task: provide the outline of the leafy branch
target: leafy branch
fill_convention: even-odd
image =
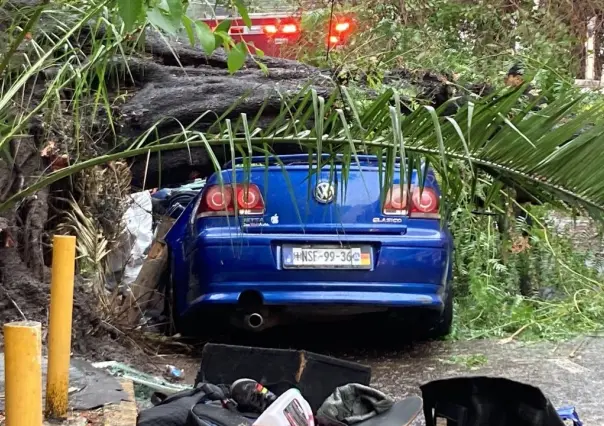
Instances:
[[[263,57],[265,52],[243,41],[236,42],[229,34],[231,23],[230,19],[220,22],[212,29],[205,21],[193,19],[186,15],[187,3],[181,0],[162,0],[158,2],[150,2],[146,0],[116,0],[118,12],[123,22],[127,32],[134,32],[143,28],[148,24],[161,31],[172,36],[178,35],[181,31],[185,32],[191,45],[199,44],[207,55],[211,55],[219,46],[229,53],[227,63],[229,72],[234,73],[242,68],[248,55],[251,55],[255,62],[266,72],[266,67],[255,59],[254,56]],[[249,14],[242,0],[234,0],[235,5],[245,25],[250,28],[252,24]]]

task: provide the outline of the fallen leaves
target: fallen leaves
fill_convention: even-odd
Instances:
[[[61,154],[56,142],[51,140],[44,147],[40,152],[40,156],[47,159],[50,163],[50,167],[52,171],[56,171],[64,168],[69,165],[69,158],[67,154]]]

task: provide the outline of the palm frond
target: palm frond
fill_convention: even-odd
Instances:
[[[79,257],[86,262],[89,266],[98,269],[94,272],[101,276],[105,275],[103,266],[105,259],[109,253],[109,243],[104,236],[101,228],[98,223],[82,210],[77,202],[73,198],[67,200],[70,210],[65,213],[65,222],[58,227],[58,232],[67,232],[77,237],[77,243],[76,247]]]
[[[394,157],[405,156],[409,164],[420,165],[419,159],[433,166],[444,181],[451,181],[446,192],[462,186],[452,181],[462,178],[456,175],[458,168],[447,166],[450,161],[468,162],[473,170],[488,173],[495,181],[522,188],[539,199],[546,195],[583,206],[596,216],[604,210],[604,156],[598,155],[604,141],[603,101],[581,112],[581,96],[575,92],[564,93],[540,111],[513,114],[525,88],[505,91],[469,102],[452,117],[444,117],[431,108],[421,107],[406,116],[400,115],[400,106],[394,93],[389,89],[361,110],[346,93],[342,99],[335,97],[324,100],[311,90],[302,91],[289,98],[284,96],[281,114],[265,129],[248,125],[247,116],[238,121],[245,124],[238,126],[218,124],[220,131],[203,133],[192,130],[192,126],[183,126],[180,134],[157,139],[152,128],[125,151],[93,158],[50,174],[5,202],[0,209],[48,184],[91,166],[115,160],[163,151],[205,146],[216,169],[228,159],[219,157],[220,148],[230,146],[231,157],[237,152],[245,157],[258,152],[266,153],[268,147],[278,153],[282,145],[298,144],[302,151],[331,155],[341,154],[352,162],[358,153],[373,153],[385,159],[385,182],[392,178]]]

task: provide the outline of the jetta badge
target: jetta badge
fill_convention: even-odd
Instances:
[[[317,183],[314,194],[316,200],[320,203],[326,204],[332,202],[335,196],[335,191],[334,187],[331,183],[326,181],[321,182]]]

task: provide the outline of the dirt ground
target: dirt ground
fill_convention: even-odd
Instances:
[[[337,325],[290,328],[262,337],[239,338],[234,335],[221,339],[227,343],[253,344],[266,347],[287,347],[310,350],[370,365],[373,372],[372,382],[374,386],[398,399],[411,394],[420,394],[419,385],[431,380],[466,375],[482,375],[503,377],[538,386],[556,407],[574,405],[585,425],[604,425],[604,356],[604,337],[584,337],[561,343],[545,342],[523,342],[500,340],[414,342],[368,323],[366,328],[350,323],[341,323]],[[199,367],[200,355],[191,356],[159,355],[157,364],[172,364],[185,370],[186,381],[192,384]],[[423,425],[423,416],[413,424]]]
[[[115,360],[129,362],[134,359],[144,358],[143,346],[146,342],[135,340],[138,333],[132,333],[131,337],[126,330],[112,324],[110,318],[104,318],[97,308],[96,298],[91,289],[89,284],[78,278],[75,283],[73,311],[72,340],[72,350],[76,355],[91,361]],[[46,347],[50,288],[49,279],[41,280],[36,280],[17,258],[14,256],[3,259],[5,265],[11,265],[11,279],[3,281],[0,277],[0,325],[10,322],[27,320],[40,322],[42,326],[42,346],[45,355]],[[0,353],[4,344],[1,326],[0,329]]]

